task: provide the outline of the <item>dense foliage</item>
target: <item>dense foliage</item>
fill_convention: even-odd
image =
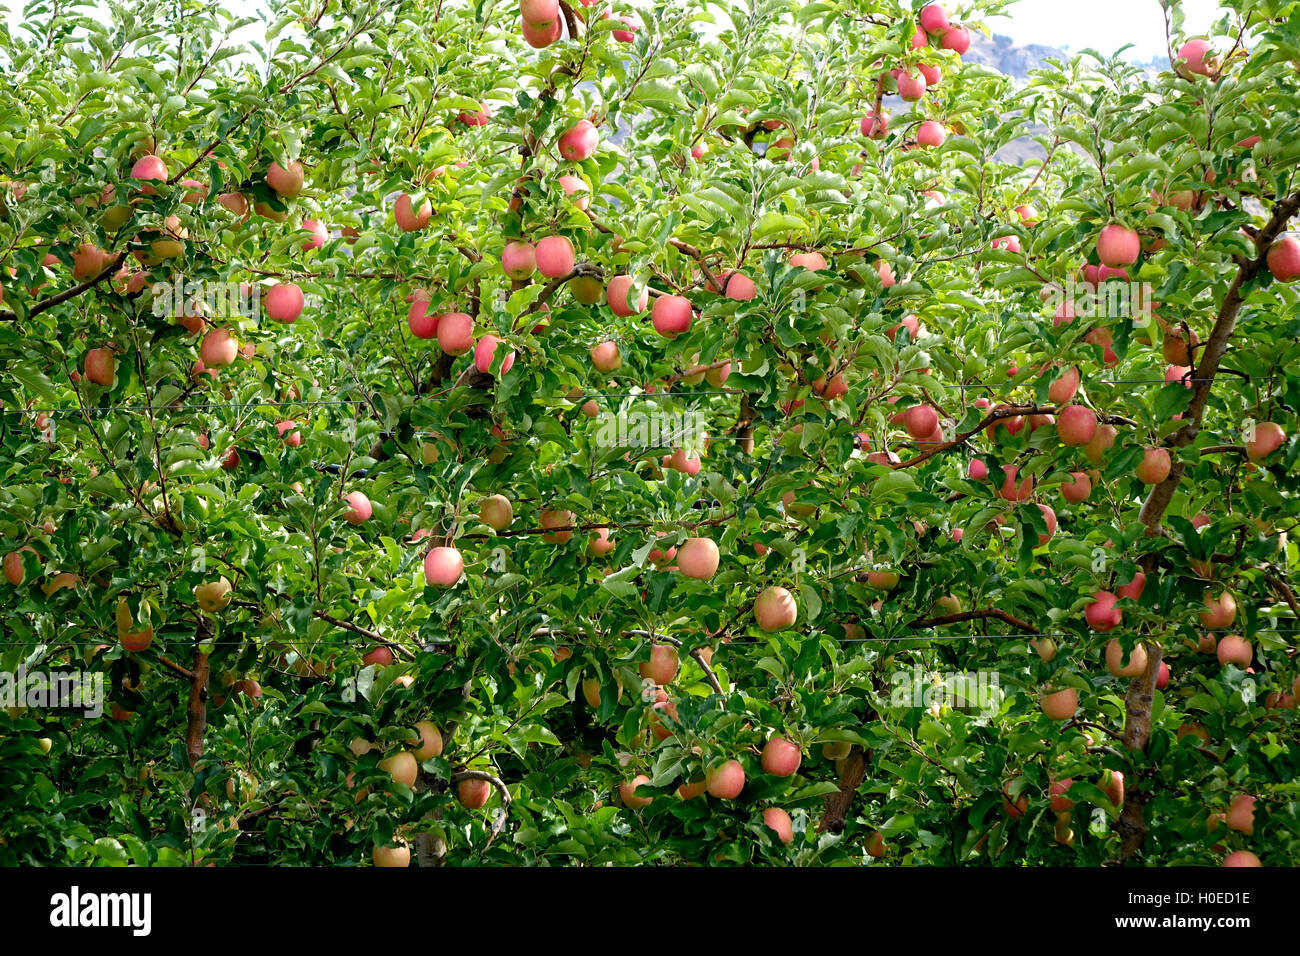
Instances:
[[[1199,60],[1170,4],[1170,68],[1156,74],[1088,53],[1013,82],[956,52],[1002,0],[950,7],[952,25],[918,33],[919,0],[567,5],[532,45],[513,2],[273,0],[266,28],[198,1],[78,4],[37,2],[0,44],[1,469],[0,670],[104,675],[104,716],[16,706],[0,714],[0,863],[356,864],[404,840],[422,864],[1218,863],[1238,849],[1284,865],[1300,852],[1296,565],[1300,312],[1279,239],[1297,210],[1300,20],[1282,0],[1231,0]],[[1032,135],[1041,157],[1017,166],[998,151]],[[259,308],[237,315],[213,294],[261,293]],[[1092,303],[1084,276],[1115,294]]]

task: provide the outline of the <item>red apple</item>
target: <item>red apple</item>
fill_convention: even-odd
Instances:
[[[1272,275],[1280,282],[1289,283],[1300,277],[1300,240],[1290,235],[1275,241],[1268,250],[1266,261]]]
[[[1057,432],[1063,444],[1075,447],[1087,445],[1096,435],[1098,424],[1096,414],[1086,406],[1071,404],[1062,409],[1057,417]]]
[[[572,243],[566,236],[548,236],[538,241],[535,248],[535,255],[537,270],[542,276],[549,278],[562,278],[572,273],[576,262],[576,253]]]
[[[1133,265],[1137,260],[1141,251],[1141,242],[1137,232],[1121,224],[1113,223],[1101,229],[1096,245],[1098,257],[1103,265],[1111,267],[1121,267]]]
[[[623,317],[630,317],[642,314],[646,309],[649,297],[648,290],[642,289],[639,297],[635,299],[631,297],[633,278],[627,275],[616,275],[609,282],[607,289],[607,302],[616,316]]]
[[[459,355],[467,353],[474,347],[473,320],[467,313],[449,312],[435,318],[439,346],[449,355]]]
[[[754,605],[754,612],[758,625],[766,631],[779,631],[793,626],[797,618],[797,605],[794,598],[789,591],[782,587],[769,587],[756,598]]]
[[[455,547],[435,547],[428,552],[424,560],[424,568],[427,585],[435,587],[446,588],[456,585],[464,574],[464,562],[460,553]]]
[[[678,335],[689,330],[694,319],[690,300],[682,296],[674,295],[663,295],[657,297],[651,309],[652,323],[656,331],[665,338],[674,338]]]
[[[280,283],[273,286],[267,291],[264,302],[266,312],[271,319],[284,323],[293,323],[302,313],[305,303],[305,297],[300,287],[292,283]]]
[[[773,776],[788,777],[798,771],[802,757],[799,746],[784,738],[775,736],[768,740],[762,751],[761,764],[764,772]]]
[[[501,256],[503,270],[509,278],[516,280],[523,280],[529,278],[536,269],[536,254],[532,244],[522,240],[514,240],[506,243]]]
[[[373,512],[371,503],[364,493],[358,491],[347,494],[344,499],[348,506],[347,510],[344,514],[344,520],[353,525],[360,525],[369,519]]]
[[[1139,480],[1146,484],[1153,485],[1158,484],[1167,478],[1171,470],[1172,464],[1169,452],[1166,448],[1145,448],[1143,461],[1136,467],[1136,474]]]
[[[403,193],[396,200],[394,206],[394,217],[397,225],[403,232],[411,232],[421,230],[427,226],[432,216],[432,210],[431,203],[426,198],[418,209],[413,208],[413,199],[409,194]]]
[[[1099,590],[1094,593],[1092,602],[1085,606],[1085,618],[1088,624],[1095,630],[1102,632],[1110,631],[1122,622],[1122,611],[1116,607],[1119,598],[1111,592]]]
[[[742,765],[736,760],[732,759],[719,766],[708,771],[706,775],[706,790],[712,797],[723,799],[733,799],[739,796],[745,786],[745,773]]]
[[[266,175],[267,184],[282,198],[294,198],[300,193],[304,183],[305,175],[304,169],[301,163],[296,161],[290,163],[287,169],[280,166],[278,162],[272,161]]]
[[[561,135],[558,142],[559,151],[564,158],[576,162],[585,161],[593,155],[598,145],[599,135],[595,126],[588,120],[584,119]]]

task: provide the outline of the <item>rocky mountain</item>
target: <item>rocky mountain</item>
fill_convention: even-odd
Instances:
[[[1048,57],[1067,61],[1069,54],[1063,50],[1038,44],[1017,45],[1010,37],[995,33],[991,38],[972,30],[971,37],[972,41],[970,49],[963,57],[964,62],[981,64],[1011,77],[1022,80],[1027,78],[1031,70],[1044,66]]]

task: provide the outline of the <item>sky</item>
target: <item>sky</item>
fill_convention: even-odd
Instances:
[[[1135,45],[1125,56],[1140,62],[1147,62],[1166,53],[1163,12],[1158,0],[1020,0],[1010,10],[1011,16],[991,19],[986,23],[993,32],[1006,34],[1019,44],[1036,43],[1075,51],[1090,47],[1108,55],[1127,42]],[[1217,0],[1183,0],[1184,30],[1188,35],[1206,32],[1212,22],[1222,16]]]
[[[990,19],[987,24],[993,32],[1006,34],[1019,44],[1035,43],[1076,51],[1089,46],[1107,55],[1128,42],[1135,45],[1126,55],[1136,61],[1147,62],[1165,53],[1164,22],[1159,0],[1020,0],[1011,10],[1011,15]],[[1203,33],[1220,14],[1218,0],[1181,0],[1186,19],[1185,30],[1190,34]],[[0,0],[11,26],[18,18],[24,0]],[[257,9],[259,0],[227,0],[227,5],[234,10]],[[634,5],[641,6],[647,0],[633,0]]]

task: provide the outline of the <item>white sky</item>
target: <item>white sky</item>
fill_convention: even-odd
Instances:
[[[1163,12],[1158,0],[1020,0],[1010,10],[1010,15],[991,19],[986,24],[993,32],[1005,34],[1020,44],[1035,43],[1076,51],[1090,47],[1108,55],[1127,42],[1135,45],[1125,56],[1145,63],[1166,53]],[[1211,23],[1224,15],[1217,0],[1182,0],[1185,21],[1183,30],[1190,35],[1207,32]]]
[[[1163,15],[1158,0],[1018,0],[1010,15],[991,19],[987,24],[993,32],[1006,34],[1018,43],[1036,43],[1076,51],[1088,46],[1108,55],[1126,43],[1135,44],[1126,56],[1144,63],[1165,53]],[[1190,34],[1206,32],[1210,24],[1222,14],[1217,0],[1181,0],[1186,19],[1185,30]],[[24,0],[0,0],[10,25],[18,21]],[[259,7],[259,0],[226,0],[227,7],[239,11]],[[642,6],[648,0],[631,0],[635,6]]]

